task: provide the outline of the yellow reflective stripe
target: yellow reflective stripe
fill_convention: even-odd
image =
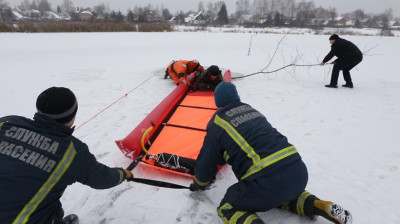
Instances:
[[[124,172],[120,170],[118,170],[120,175],[120,178],[119,183],[121,183],[124,179]]]
[[[268,166],[277,162],[287,157],[296,153],[297,153],[297,151],[294,146],[289,146],[270,155],[262,159],[262,160],[257,163],[253,164],[241,178],[242,180],[255,173],[263,169]]]
[[[236,224],[238,219],[247,213],[248,212],[240,211],[236,211],[229,221],[229,223]]]
[[[253,160],[253,164],[259,162],[260,158],[259,156],[254,150],[241,135],[237,132],[235,128],[233,127],[226,121],[217,115],[216,114],[214,121],[217,125],[224,129],[237,144],[247,155],[247,156]]]
[[[297,205],[296,206],[297,212],[299,215],[303,215],[303,216],[305,215],[304,210],[304,204],[307,198],[307,197],[311,195],[309,192],[305,191],[299,196],[299,197],[297,201]]]
[[[250,224],[255,220],[260,219],[258,215],[256,214],[252,214],[250,215],[246,218],[246,219],[243,224]]]
[[[45,199],[48,194],[57,183],[70,166],[76,154],[76,151],[72,142],[71,142],[68,148],[64,154],[63,157],[47,180],[29,202],[27,203],[12,224],[23,224],[28,222],[30,216],[37,208],[40,203]]]
[[[197,179],[195,175],[194,180],[196,183],[197,184],[201,186],[205,186],[209,184],[209,182],[202,182]]]
[[[229,160],[229,156],[225,150],[224,152],[223,157],[226,162]]]
[[[0,125],[0,131],[2,127],[5,122],[1,122]]]
[[[229,203],[225,203],[225,204],[218,208],[217,211],[217,212],[219,216],[222,220],[224,223],[225,224],[229,224],[229,222],[226,217],[223,216],[222,211],[223,210],[228,210],[233,208]]]

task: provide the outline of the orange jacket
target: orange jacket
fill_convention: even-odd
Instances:
[[[168,66],[168,73],[171,77],[173,79],[174,83],[178,85],[179,83],[184,81],[184,79],[187,83],[186,76],[188,75],[195,71],[197,71],[201,72],[205,69],[201,66],[199,62],[195,60],[190,61],[184,60],[178,60],[180,61],[175,61]]]

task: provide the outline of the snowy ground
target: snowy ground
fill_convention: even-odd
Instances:
[[[171,80],[161,79],[166,65],[173,59],[196,59],[206,66],[213,64],[219,65],[223,70],[230,69],[235,77],[259,71],[268,65],[283,34],[224,33],[204,32],[143,33],[72,33],[42,34],[0,33],[0,74],[2,87],[0,91],[1,116],[13,114],[33,117],[37,95],[46,88],[53,86],[63,86],[71,88],[77,96],[80,104],[76,124],[80,128],[73,134],[86,142],[99,161],[110,166],[127,167],[131,161],[123,156],[113,141],[124,137],[168,94],[175,88]],[[400,120],[400,78],[397,66],[400,58],[400,37],[354,36],[342,36],[358,45],[366,54],[363,62],[352,71],[355,89],[328,89],[323,86],[329,82],[331,65],[291,68],[272,74],[259,74],[247,78],[234,80],[243,101],[249,103],[266,115],[270,122],[297,147],[309,169],[309,182],[307,190],[323,199],[334,201],[353,212],[354,223],[400,223],[400,194],[398,190],[400,182]],[[120,224],[125,223],[222,223],[216,213],[216,209],[227,188],[236,181],[228,166],[220,171],[213,189],[196,195],[186,190],[173,190],[132,183],[124,183],[112,189],[99,191],[77,183],[67,189],[62,199],[66,212],[79,214],[82,223]],[[287,35],[283,40],[268,70],[280,68],[300,56],[299,64],[318,64],[330,49],[327,35],[314,35],[305,33],[301,35]],[[259,214],[266,223],[330,223],[321,218],[312,221],[284,211],[276,209]],[[155,178],[189,186],[190,180],[161,175],[138,167],[133,173],[138,177]],[[117,102],[90,121],[89,119],[116,101]],[[341,75],[339,85],[344,84]]]

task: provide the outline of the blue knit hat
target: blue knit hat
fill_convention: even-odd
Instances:
[[[232,102],[239,101],[240,101],[240,98],[237,91],[236,86],[229,82],[222,82],[218,84],[214,91],[214,93],[215,103],[217,107],[223,107],[227,105]]]

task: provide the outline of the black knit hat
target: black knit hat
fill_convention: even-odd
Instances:
[[[339,39],[339,36],[336,34],[334,34],[330,36],[329,40],[335,40]]]
[[[36,106],[38,113],[45,115],[61,123],[66,123],[72,120],[77,113],[78,105],[76,98],[74,94],[70,89],[62,87],[51,87],[42,92],[38,97],[36,102]]]
[[[219,67],[215,65],[211,65],[207,70],[210,75],[214,75],[215,76],[220,74],[221,72],[219,69]]]

